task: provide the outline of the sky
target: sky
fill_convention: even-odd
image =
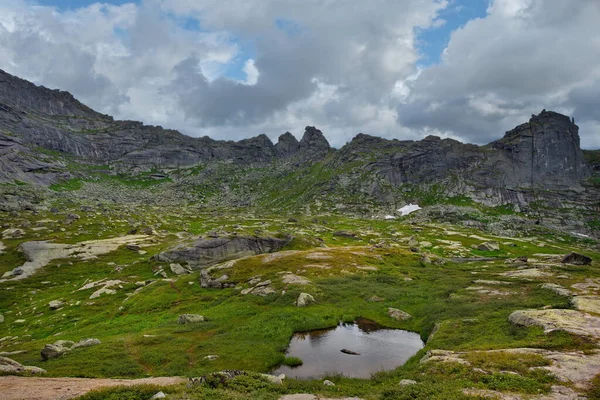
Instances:
[[[576,118],[583,148],[600,148],[600,0],[583,0],[129,0],[98,2],[85,0],[0,0],[0,69],[46,87],[67,90],[86,105],[113,116],[180,130],[183,134],[235,141],[265,133],[273,140],[288,130],[300,139],[306,125],[319,127],[333,146],[341,147],[360,132],[383,137],[418,140],[430,134],[477,144],[489,143],[544,109],[554,110]]]

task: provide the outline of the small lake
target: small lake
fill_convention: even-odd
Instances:
[[[282,366],[271,372],[277,375],[284,374],[288,377],[299,379],[317,379],[327,375],[341,374],[348,377],[363,378],[370,378],[371,374],[379,371],[395,369],[403,364],[424,346],[419,334],[403,330],[385,328],[371,321],[364,319],[360,319],[351,324],[341,324],[334,328],[297,333],[292,338],[286,356],[300,358],[303,362],[302,366],[294,367]],[[347,354],[346,350],[357,354]]]

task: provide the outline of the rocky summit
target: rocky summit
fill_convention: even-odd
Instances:
[[[420,141],[390,140],[360,133],[341,148],[332,148],[318,127],[308,126],[300,140],[287,131],[274,143],[264,134],[236,142],[190,137],[173,130],[132,121],[119,121],[90,109],[67,92],[45,88],[0,71],[0,397],[11,399],[262,399],[534,399],[538,400],[600,398],[600,152],[580,149],[579,128],[571,117],[544,110],[484,147],[429,135]]]

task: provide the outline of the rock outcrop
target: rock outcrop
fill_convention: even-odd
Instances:
[[[170,250],[161,253],[156,256],[159,261],[174,262],[186,262],[191,266],[197,268],[251,255],[255,255],[274,252],[279,250],[290,242],[292,238],[282,239],[270,237],[255,237],[236,236],[229,238],[213,238],[199,239],[188,245],[180,245]]]

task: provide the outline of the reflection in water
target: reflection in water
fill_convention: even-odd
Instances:
[[[303,360],[303,365],[293,368],[283,366],[272,372],[276,374],[284,373],[289,377],[301,379],[314,379],[322,377],[328,374],[342,374],[350,377],[369,378],[372,373],[383,370],[393,369],[403,364],[424,346],[418,334],[402,330],[384,328],[372,321],[360,319],[351,324],[341,324],[336,328],[298,333],[292,337],[286,356],[298,357]],[[341,352],[344,348],[360,354],[352,355]]]

